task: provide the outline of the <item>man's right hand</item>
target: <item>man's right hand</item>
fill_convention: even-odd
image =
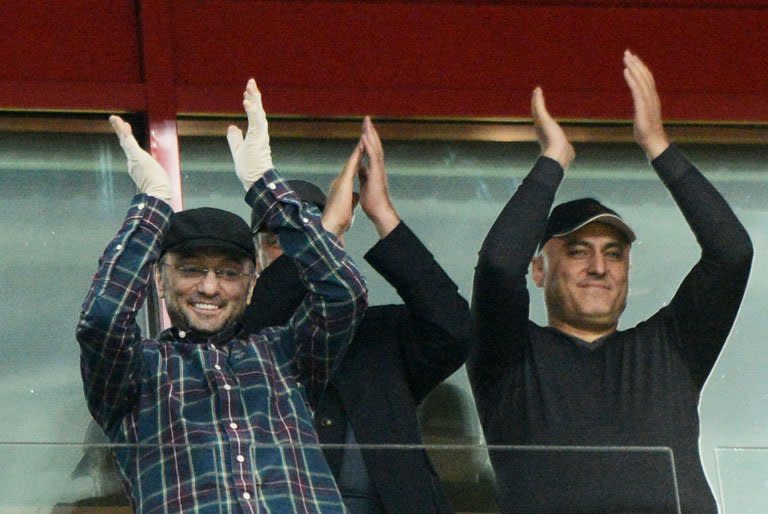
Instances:
[[[340,174],[331,183],[321,221],[324,228],[341,239],[353,222],[353,213],[359,197],[354,191],[354,178],[360,171],[363,149],[362,142],[358,142]]]
[[[551,117],[546,108],[543,92],[541,87],[536,87],[533,92],[532,99],[532,109],[533,125],[542,151],[542,155],[554,159],[566,170],[569,166],[575,157],[575,150],[566,137],[564,132],[557,122]]]
[[[141,192],[156,197],[170,204],[172,198],[170,182],[165,172],[158,162],[148,153],[140,147],[132,132],[131,125],[118,116],[113,115],[108,118],[119,140],[121,146],[127,158],[128,170],[130,176]]]

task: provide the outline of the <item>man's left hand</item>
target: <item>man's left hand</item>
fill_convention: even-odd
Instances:
[[[379,135],[370,118],[366,116],[363,123],[362,143],[369,160],[368,167],[360,170],[360,203],[363,210],[375,226],[380,237],[384,238],[400,223],[400,219],[389,196],[387,177],[384,159],[383,147]]]
[[[132,126],[117,115],[110,115],[109,120],[111,125],[127,158],[128,170],[130,176],[140,191],[169,203],[172,199],[170,182],[162,167],[150,154],[141,148],[132,133]]]
[[[634,136],[637,142],[644,150],[649,160],[653,160],[661,154],[670,144],[663,126],[660,100],[652,73],[642,61],[634,54],[627,49],[623,56],[624,66],[624,77],[631,91],[635,109]]]
[[[261,94],[256,85],[255,79],[251,78],[247,83],[243,96],[243,105],[248,121],[248,126],[245,138],[243,138],[242,131],[234,125],[228,126],[227,139],[234,162],[236,174],[241,181],[246,191],[269,170],[273,168],[267,119],[262,104]]]

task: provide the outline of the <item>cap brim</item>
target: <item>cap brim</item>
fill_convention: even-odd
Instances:
[[[597,222],[611,226],[616,229],[624,235],[629,243],[635,242],[636,238],[635,234],[631,228],[618,216],[608,213],[603,213],[592,217],[584,221],[567,231],[555,234],[550,237],[563,237],[580,229],[593,222]]]

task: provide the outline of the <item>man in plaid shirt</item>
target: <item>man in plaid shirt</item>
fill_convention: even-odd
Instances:
[[[336,239],[323,228],[315,210],[309,211],[272,167],[266,118],[255,82],[251,78],[243,95],[248,121],[246,139],[233,127],[227,136],[235,148],[235,169],[247,192],[246,199],[271,230],[277,233],[282,247],[294,259],[309,294],[287,324],[248,335],[239,323],[255,283],[253,243],[248,225],[236,215],[216,209],[195,209],[174,214],[169,204],[171,187],[161,167],[137,143],[128,124],[115,115],[110,119],[128,158],[129,172],[141,192],[134,199],[122,227],[100,258],[99,267],[84,304],[77,330],[85,392],[91,412],[115,446],[115,455],[137,513],[342,512],[346,511],[317,441],[308,400],[325,385],[365,309],[366,291],[363,279]],[[141,338],[135,318],[147,292],[152,266],[158,291],[165,300],[173,326],[154,339]],[[359,148],[348,164],[339,194],[349,194],[348,207],[329,215],[351,216],[352,179],[362,153]]]

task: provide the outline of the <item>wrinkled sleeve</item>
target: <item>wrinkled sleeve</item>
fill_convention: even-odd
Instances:
[[[256,218],[265,223],[268,230],[277,233],[282,250],[295,261],[302,282],[307,292],[302,302],[288,323],[288,334],[280,339],[283,351],[293,359],[303,380],[317,392],[328,380],[336,364],[348,346],[367,305],[367,288],[356,266],[344,251],[338,239],[323,228],[317,211],[302,202],[275,170],[270,170],[250,188],[245,201],[253,208]]]
[[[136,400],[141,368],[141,336],[136,320],[136,314],[143,304],[151,274],[151,265],[157,260],[160,240],[169,222],[172,210],[168,204],[154,197],[141,194],[135,196],[122,226],[99,259],[98,268],[84,302],[76,331],[76,337],[81,349],[81,371],[86,398],[92,415],[106,431],[118,424]]]
[[[753,249],[749,235],[724,198],[694,165],[688,161],[675,145],[670,146],[651,163],[672,195],[693,233],[701,249],[701,257],[682,282],[670,304],[662,311],[676,333],[681,345],[679,350],[687,363],[695,382],[702,387],[726,340],[739,309],[751,268]]]
[[[524,346],[528,339],[529,294],[525,280],[530,262],[544,233],[547,218],[558,187],[564,175],[564,170],[556,160],[541,156],[505,206],[488,233],[480,250],[474,278],[472,304],[477,340],[466,366],[481,418],[486,419],[495,409],[510,384],[512,363],[521,358]]]
[[[407,314],[400,319],[397,328],[398,347],[404,364],[408,382],[415,399],[419,402],[436,386],[464,363],[471,345],[473,330],[468,303],[459,293],[458,288],[424,245],[403,221],[397,227],[370,249],[365,258],[397,291],[404,302]]]

